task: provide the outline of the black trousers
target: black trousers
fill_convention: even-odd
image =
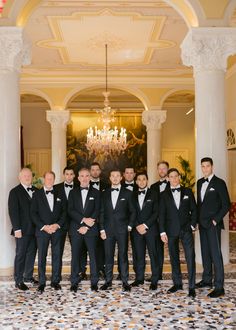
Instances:
[[[156,237],[157,243],[157,256],[158,260],[159,272],[158,279],[161,280],[162,278],[163,272],[164,256],[164,244],[161,239],[159,230],[158,228],[157,239]]]
[[[25,279],[31,279],[33,276],[34,266],[37,249],[36,239],[34,235],[25,235],[21,237],[23,238],[16,238],[16,251],[14,263],[14,278],[16,283],[21,283]]]
[[[214,285],[216,289],[222,289],[224,286],[224,268],[222,255],[221,248],[221,229],[218,225],[216,226],[213,225],[209,228],[205,229],[205,228],[200,227],[200,236],[201,250],[203,266],[203,271],[202,278],[204,282],[208,283],[212,283],[213,277],[213,268],[214,270]]]
[[[119,233],[112,235],[107,235],[107,237],[104,241],[105,251],[105,269],[106,281],[107,283],[112,282],[113,274],[114,261],[115,247],[117,242],[118,247],[118,251],[120,270],[121,279],[124,284],[128,283],[129,270],[128,272],[128,232],[126,233],[119,234]]]
[[[65,242],[67,237],[67,230],[63,230],[63,228],[61,232],[60,243],[60,248],[61,256],[62,262],[63,260],[63,255],[65,246]],[[63,262],[61,264],[61,268],[60,272],[62,272],[62,266]]]
[[[181,241],[184,249],[185,257],[187,265],[188,273],[188,280],[190,289],[195,289],[195,283],[196,269],[195,260],[194,241],[192,232],[188,231],[182,231],[179,236],[175,237],[168,237],[168,244],[170,259],[172,270],[172,278],[174,285],[182,285],[182,277],[180,265],[179,250],[179,241]]]
[[[55,283],[59,283],[61,279],[62,260],[61,249],[61,233],[60,229],[55,232],[56,233],[50,234],[49,234],[43,231],[39,233],[37,237],[38,253],[38,268],[39,280],[39,284],[42,285],[46,283],[46,260],[48,251],[49,243],[51,242],[52,269],[52,273],[51,282]]]
[[[79,233],[76,233],[76,235],[72,235],[70,236],[71,244],[72,260],[71,258],[71,284],[73,285],[77,285],[79,281],[79,274],[81,271],[81,257],[83,256],[84,250],[84,243],[85,245],[89,255],[90,265],[90,273],[91,285],[96,285],[98,282],[98,275],[96,259],[96,249],[98,236],[93,236],[83,235]]]
[[[97,263],[98,271],[102,271],[102,272],[104,271],[105,263],[105,256],[104,241],[100,238],[102,237],[98,237],[97,246]]]
[[[131,233],[132,240],[133,244],[133,248],[135,255],[136,263],[135,272],[136,276],[136,280],[140,281],[144,281],[145,270],[146,262],[146,248],[148,249],[151,265],[151,270],[152,272],[151,281],[154,285],[158,282],[160,270],[159,269],[157,250],[157,233],[151,230],[148,230],[146,234],[142,235],[138,233],[136,229],[134,229]]]

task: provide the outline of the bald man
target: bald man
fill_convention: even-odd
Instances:
[[[37,246],[36,248],[35,227],[31,220],[30,213],[31,201],[36,188],[32,186],[32,171],[28,168],[23,168],[19,174],[19,178],[20,184],[13,188],[10,192],[8,202],[9,214],[12,226],[12,230],[11,234],[15,237],[16,245],[16,252],[14,266],[14,276],[16,288],[24,291],[28,290],[28,286],[23,282],[26,281],[35,284],[39,283],[33,278],[33,272]]]

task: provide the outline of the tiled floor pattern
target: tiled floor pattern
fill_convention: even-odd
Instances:
[[[228,280],[225,286],[226,294],[223,298],[213,299],[207,298],[208,289],[197,290],[197,297],[193,299],[187,297],[187,286],[185,282],[184,290],[167,296],[166,291],[171,285],[171,281],[161,281],[157,291],[153,292],[148,290],[148,282],[138,288],[132,289],[131,293],[122,293],[120,283],[114,282],[112,291],[106,292],[100,291],[96,293],[92,292],[87,281],[83,282],[79,291],[75,293],[70,293],[68,282],[63,283],[61,291],[55,291],[48,286],[44,294],[39,295],[33,287],[28,291],[24,293],[15,290],[13,283],[0,284],[0,329],[6,330],[31,329],[37,330],[54,329],[128,329],[159,329],[163,330],[176,329],[199,329],[204,330],[215,329],[219,330],[226,329],[236,329],[236,280]]]

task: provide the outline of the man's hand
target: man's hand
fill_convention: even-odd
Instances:
[[[101,238],[104,240],[107,238],[106,235],[105,231],[102,231],[100,234]]]
[[[141,224],[137,226],[136,229],[139,233],[139,234],[144,235],[145,234],[147,229],[146,228],[143,224]]]
[[[165,243],[168,243],[168,238],[166,234],[162,234],[161,236],[161,240]]]
[[[49,234],[52,234],[51,228],[50,227],[52,226],[48,225],[46,225],[43,227],[43,231],[44,231]]]
[[[50,230],[51,234],[56,232],[60,227],[56,222],[55,224],[53,224],[49,226],[50,228]]]
[[[88,227],[84,226],[83,226],[79,228],[78,231],[80,234],[85,235],[89,229]]]
[[[95,219],[89,218],[83,218],[83,224],[84,222],[87,226],[92,227],[94,225],[95,221]]]
[[[22,238],[22,231],[20,230],[18,230],[14,232],[14,237],[17,238]]]
[[[214,220],[212,220],[213,225],[216,226],[217,224],[218,223]]]

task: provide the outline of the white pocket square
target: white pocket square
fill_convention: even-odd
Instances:
[[[182,198],[185,199],[189,199],[189,196],[186,195]]]
[[[60,202],[62,200],[59,198],[57,198],[56,201]]]
[[[126,198],[123,198],[119,200],[123,201],[126,200],[124,199]]]
[[[145,202],[151,202],[153,200],[150,199]]]
[[[89,197],[89,200],[94,200],[94,197]]]
[[[215,191],[215,189],[214,188],[210,188],[210,191]]]

